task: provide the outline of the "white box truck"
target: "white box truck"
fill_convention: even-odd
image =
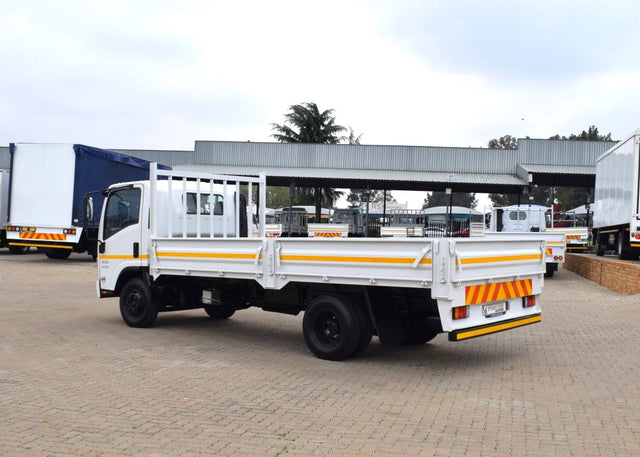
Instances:
[[[597,256],[603,256],[606,250],[614,249],[619,259],[637,259],[640,254],[640,215],[639,180],[640,154],[639,150],[640,138],[640,129],[636,131],[610,149],[598,158],[596,164],[596,177],[593,219],[593,239]]]
[[[150,327],[156,320],[159,312],[201,308],[213,319],[226,319],[239,310],[253,306],[269,311],[293,314],[304,312],[303,335],[310,350],[319,358],[339,361],[357,355],[366,349],[375,333],[383,343],[394,341],[406,344],[423,344],[445,331],[451,341],[465,340],[539,322],[541,318],[539,298],[543,284],[544,262],[544,240],[532,238],[458,239],[327,238],[266,237],[265,229],[266,176],[256,178],[157,170],[152,166],[150,180],[116,184],[109,187],[100,222],[97,292],[100,298],[119,297],[120,312],[125,323],[133,327]],[[241,221],[252,216],[255,205],[260,236],[249,237]],[[242,205],[236,189],[246,189],[248,205]],[[185,202],[191,195],[197,209],[189,213]]]
[[[22,253],[29,249],[26,247],[10,247],[6,238],[6,226],[8,214],[9,179],[9,170],[0,170],[0,248],[8,247],[12,253]]]
[[[149,162],[119,153],[77,144],[12,143],[9,150],[11,158],[8,204],[8,219],[5,225],[7,242],[10,248],[16,250],[33,247],[43,250],[49,258],[63,259],[68,257],[72,251],[88,253],[95,256],[98,224],[98,220],[87,220],[84,213],[83,198],[87,193],[95,192],[94,210],[99,212],[103,199],[100,192],[112,183],[149,178]]]

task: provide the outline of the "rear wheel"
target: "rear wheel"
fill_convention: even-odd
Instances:
[[[158,306],[153,300],[147,282],[140,278],[133,278],[126,283],[120,295],[120,311],[123,319],[126,324],[132,327],[144,328],[149,327],[155,322],[158,312]]]
[[[552,264],[548,263],[547,265],[546,263],[546,271],[544,275],[544,276],[549,278],[553,277],[555,272],[557,269],[557,264]]]
[[[228,305],[221,304],[219,305],[204,305],[203,308],[210,317],[214,319],[227,319],[233,315],[236,310]]]
[[[599,233],[596,232],[594,237],[595,247],[595,252],[597,256],[604,256],[605,251],[605,247],[603,243],[602,239]]]
[[[408,316],[403,324],[402,333],[400,341],[400,344],[407,345],[417,345],[424,344],[432,340],[438,335],[439,331],[430,321],[426,316]]]
[[[45,251],[45,255],[50,259],[57,259],[62,260],[67,259],[70,255],[72,250],[68,249],[49,249]]]
[[[29,246],[9,246],[9,250],[10,254],[26,254],[29,250]]]
[[[305,312],[303,320],[303,332],[305,340],[310,350],[318,357],[322,359],[335,361],[344,360],[354,353],[359,343],[364,343],[360,336],[361,332],[361,323],[357,309],[340,297],[329,295],[323,295],[314,299]]]
[[[632,258],[632,255],[627,251],[629,250],[628,243],[625,236],[625,232],[622,230],[617,233],[617,255],[619,259],[624,260],[628,260]]]
[[[367,349],[372,340],[373,330],[369,313],[364,304],[360,304],[362,305],[356,307],[358,315],[358,319],[360,324],[360,334],[359,339],[353,352],[349,357],[355,357],[359,355]]]

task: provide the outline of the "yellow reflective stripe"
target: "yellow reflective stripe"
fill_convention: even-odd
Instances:
[[[548,242],[545,244],[549,245],[558,246],[563,246],[567,243],[559,242]]]
[[[640,243],[630,243],[630,246],[633,247],[640,247]]]
[[[171,257],[194,258],[209,258],[232,259],[255,259],[256,255],[251,253],[205,253],[183,252],[157,252],[156,257]],[[262,255],[259,256],[262,258]]]
[[[98,256],[100,259],[111,260],[123,260],[144,259],[148,259],[149,255],[140,255],[137,257],[132,256],[134,255],[116,255],[118,254],[110,255],[106,255],[102,254]]]
[[[34,247],[47,248],[68,249],[70,250],[74,248],[72,246],[58,245],[41,244],[31,243],[9,243],[10,246],[23,246]]]
[[[456,334],[456,340],[461,340],[484,335],[518,327],[529,324],[539,322],[541,321],[541,316],[537,315],[529,318],[523,319],[516,321],[504,323],[465,332],[461,332]]]
[[[461,264],[474,264],[496,262],[521,261],[519,260],[538,260],[542,258],[542,254],[528,254],[526,255],[513,255],[494,257],[464,258],[460,259]]]
[[[332,262],[343,262],[366,263],[384,263],[407,264],[413,264],[415,258],[382,257],[349,256],[334,256],[312,255],[281,255],[281,261],[309,261]],[[431,258],[422,258],[419,263],[422,264],[431,264]]]

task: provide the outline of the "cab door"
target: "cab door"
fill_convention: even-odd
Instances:
[[[98,252],[99,286],[100,290],[115,291],[117,281],[122,271],[128,268],[137,268],[148,265],[148,249],[142,243],[142,232],[147,223],[141,211],[143,192],[143,186],[138,184],[120,188],[110,191],[105,201],[98,238]]]

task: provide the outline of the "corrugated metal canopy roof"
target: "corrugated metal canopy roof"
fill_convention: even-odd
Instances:
[[[526,171],[534,173],[548,173],[571,174],[575,174],[586,175],[595,174],[596,170],[595,166],[561,165],[550,165],[528,164],[520,164]]]
[[[203,165],[179,165],[175,169],[207,171],[205,172],[246,176],[256,175],[263,171],[267,176],[268,184],[287,186],[293,178],[298,186],[321,186],[399,190],[443,190],[448,187],[452,187],[455,191],[470,192],[481,192],[485,189],[495,189],[498,185],[509,190],[518,191],[526,183],[517,176],[508,174],[484,174],[411,171],[346,169],[322,168],[288,168],[255,166]]]
[[[518,164],[517,169],[518,176],[522,179],[528,182],[528,174],[534,177],[534,183],[539,185],[560,186],[587,187],[594,187],[596,168],[595,166],[563,165],[535,164]]]

